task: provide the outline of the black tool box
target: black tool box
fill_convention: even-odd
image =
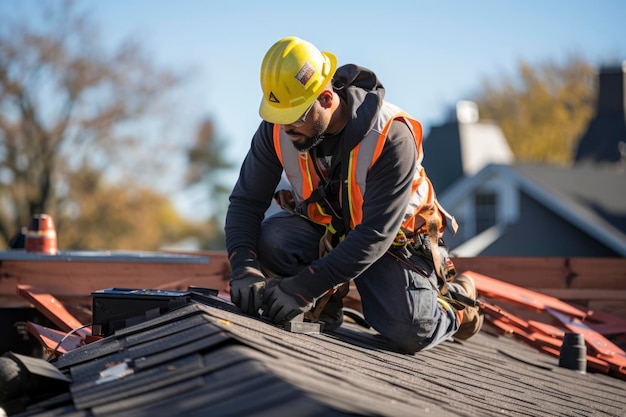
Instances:
[[[191,302],[191,293],[187,291],[180,291],[144,289],[109,288],[91,292],[93,304],[92,334],[98,336],[107,336],[113,334],[116,330],[140,323],[144,321],[181,307]]]

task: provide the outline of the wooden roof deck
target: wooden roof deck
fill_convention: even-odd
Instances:
[[[23,307],[29,305],[15,293],[17,285],[28,284],[42,291],[52,293],[67,304],[84,303],[90,304],[89,294],[93,291],[111,287],[153,288],[181,290],[193,285],[216,289],[228,293],[229,268],[226,253],[218,251],[170,252],[161,254],[136,252],[121,253],[111,252],[62,252],[57,256],[24,253],[20,251],[0,251],[0,305],[7,307]],[[497,257],[454,258],[457,271],[469,270],[581,305],[593,310],[606,312],[626,319],[626,258]],[[358,310],[360,303],[356,289],[352,288],[348,304]]]

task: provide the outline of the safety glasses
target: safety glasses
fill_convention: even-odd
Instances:
[[[306,123],[306,118],[311,110],[315,103],[315,101],[314,101],[299,119],[289,124],[290,125],[297,128],[300,127]]]

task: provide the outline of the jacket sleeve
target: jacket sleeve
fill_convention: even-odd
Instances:
[[[240,173],[229,199],[229,206],[226,214],[225,225],[226,246],[232,268],[247,266],[258,268],[256,257],[256,245],[260,231],[260,225],[272,201],[275,189],[280,180],[283,170],[273,145],[273,124],[262,122],[253,137],[250,148],[241,166]]]
[[[362,222],[352,231],[327,256],[314,262],[299,275],[295,277],[295,284],[303,289],[308,297],[316,297],[332,287],[355,278],[383,255],[391,245],[402,223],[406,206],[410,200],[412,189],[412,183],[418,162],[415,142],[408,127],[403,122],[395,120],[392,124],[381,155],[371,168],[366,179],[366,189],[364,197]]]

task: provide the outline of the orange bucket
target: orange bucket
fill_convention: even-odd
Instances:
[[[35,214],[30,219],[27,232],[25,238],[25,251],[36,253],[57,254],[58,250],[57,245],[57,235],[52,217],[46,214]]]

